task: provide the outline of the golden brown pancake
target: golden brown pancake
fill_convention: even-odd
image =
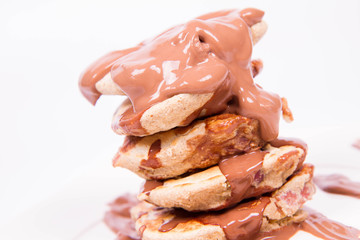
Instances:
[[[189,126],[175,129],[145,137],[141,137],[127,136],[122,147],[113,159],[113,166],[126,168],[146,179],[166,179],[176,177],[194,169],[205,168],[217,164],[223,157],[258,150],[264,145],[264,141],[261,139],[259,129],[259,121],[233,114],[222,114],[202,120],[196,121]]]
[[[182,208],[188,211],[195,211],[218,210],[239,202],[247,198],[259,196],[265,193],[273,191],[282,186],[286,181],[286,179],[302,166],[302,160],[305,154],[303,149],[288,145],[277,148],[268,144],[264,150],[265,156],[261,155],[256,159],[245,159],[246,154],[235,158],[226,159],[221,161],[219,167],[218,165],[197,173],[184,177],[165,181],[158,186],[152,189],[146,189],[138,196],[139,200],[144,200],[160,207],[173,208],[171,207]],[[243,167],[245,169],[238,169],[222,167],[222,163],[227,161],[233,161],[233,164]],[[235,187],[241,188],[241,191],[233,191]],[[249,158],[254,158],[255,154],[249,154]],[[232,180],[227,171],[234,175]],[[151,181],[145,184],[146,188],[148,183],[151,185]],[[230,169],[235,169],[233,173]]]

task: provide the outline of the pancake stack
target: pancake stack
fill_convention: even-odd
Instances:
[[[307,214],[300,208],[316,192],[312,182],[313,168],[310,164],[303,164],[307,149],[306,144],[297,139],[278,139],[267,143],[261,139],[258,121],[232,114],[222,114],[194,122],[187,127],[181,127],[144,137],[127,136],[122,146],[113,161],[114,166],[127,168],[146,180],[141,192],[137,197],[140,202],[131,210],[137,233],[144,239],[252,239],[260,234],[268,233],[292,223],[303,221]]]
[[[266,31],[266,25],[262,20],[263,12],[255,9],[221,11],[201,16],[190,22],[170,29],[164,33],[133,48],[108,54],[93,64],[81,77],[80,86],[85,97],[94,104],[101,94],[126,94],[128,98],[115,113],[112,126],[116,133],[126,135],[124,142],[113,159],[113,166],[126,168],[146,180],[143,187],[136,199],[128,196],[122,196],[111,204],[111,210],[106,214],[105,221],[120,239],[167,240],[255,239],[269,236],[285,226],[303,221],[307,213],[300,208],[316,192],[312,182],[313,166],[304,162],[308,148],[301,140],[278,138],[278,127],[281,110],[286,121],[293,118],[285,99],[262,89],[253,79],[262,69],[262,61],[250,59],[252,47]]]

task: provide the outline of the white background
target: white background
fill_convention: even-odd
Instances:
[[[0,114],[0,226],[10,229],[24,216],[31,216],[32,228],[38,239],[56,235],[61,231],[60,239],[69,238],[80,231],[85,225],[80,215],[99,205],[103,205],[117,195],[128,190],[136,192],[141,180],[125,170],[111,168],[111,158],[123,140],[110,130],[111,116],[117,106],[123,99],[119,97],[103,97],[95,108],[82,97],[78,89],[78,76],[92,62],[109,51],[130,47],[175,25],[207,12],[229,8],[257,7],[266,11],[265,19],[269,26],[267,34],[254,49],[254,57],[264,60],[264,69],[256,81],[266,89],[287,97],[295,116],[295,123],[281,125],[281,135],[304,138],[310,145],[309,161],[321,166],[330,163],[337,166],[349,166],[360,167],[360,155],[350,145],[356,138],[360,138],[360,59],[360,0],[318,1],[309,0],[295,1],[284,0],[234,1],[205,0],[197,1],[93,1],[89,0],[75,1],[66,0],[60,1],[7,1],[1,0],[0,5]],[[65,230],[58,226],[66,218],[75,225]],[[81,204],[75,208],[71,205],[73,201]],[[54,207],[51,203],[55,197],[58,201]],[[46,231],[41,225],[47,223]]]

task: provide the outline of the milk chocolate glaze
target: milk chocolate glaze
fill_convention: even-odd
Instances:
[[[194,220],[204,224],[219,225],[223,230],[228,240],[236,240],[241,239],[248,240],[252,239],[260,231],[261,223],[262,225],[263,212],[266,206],[270,201],[268,197],[262,197],[257,200],[246,202],[229,209],[216,212],[192,213],[181,210],[175,210],[175,218],[165,222],[160,226],[159,231],[165,232],[175,228],[178,224]]]
[[[152,190],[160,186],[163,186],[163,182],[162,181],[152,180],[146,180],[143,185],[140,191],[141,192],[147,194],[145,195],[149,195],[151,191]]]
[[[157,140],[151,144],[151,145],[148,152],[148,157],[147,159],[143,159],[140,163],[141,166],[150,168],[154,169],[158,168],[162,166],[160,161],[159,160],[156,156],[161,150],[161,140],[159,139]]]
[[[251,60],[252,48],[252,43],[250,27],[256,23],[260,22],[264,13],[260,10],[249,8],[241,11],[237,10],[220,11],[204,15],[184,24],[173,27],[154,38],[143,42],[135,48],[111,53],[100,59],[86,70],[80,79],[80,88],[85,97],[94,104],[100,95],[96,90],[94,84],[109,71],[113,80],[130,99],[133,106],[133,114],[126,113],[133,118],[140,118],[136,116],[155,104],[163,101],[175,95],[183,93],[215,93],[213,97],[204,107],[205,115],[212,115],[231,110],[234,113],[260,120],[262,138],[267,141],[275,139],[278,134],[278,126],[281,108],[281,101],[278,95],[263,90],[258,84],[254,83]],[[200,112],[188,120],[188,123],[197,118]],[[231,101],[234,97],[237,101]],[[129,124],[135,122],[129,120]]]
[[[109,73],[115,61],[121,57],[137,49],[138,47],[128,49],[124,50],[116,51],[111,52],[104,56],[99,59],[91,65],[81,74],[79,84],[80,91],[87,100],[94,105],[98,99],[102,95],[95,89],[95,84],[100,80],[108,73]]]
[[[315,176],[314,181],[317,186],[321,189],[326,192],[350,196],[358,198],[360,198],[360,182],[355,182],[351,180],[347,177],[343,175],[339,174],[333,174],[329,175],[321,175]]]
[[[262,151],[255,151],[253,152],[244,154],[222,160],[219,164],[219,167],[221,171],[226,178],[231,188],[231,197],[224,206],[220,208],[224,208],[232,205],[239,202],[245,198],[254,197],[257,193],[252,185],[256,177],[262,166],[264,156],[268,152]]]
[[[130,194],[126,194],[119,197],[111,203],[109,204],[110,210],[105,213],[104,220],[105,224],[116,234],[118,240],[139,240],[141,239],[136,232],[134,223],[130,215],[130,209],[135,206],[139,203],[136,196]]]

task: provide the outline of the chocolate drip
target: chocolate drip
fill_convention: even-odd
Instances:
[[[137,49],[139,47],[134,47],[136,48],[131,48],[123,50],[111,52],[99,59],[91,65],[81,74],[79,83],[79,87],[81,92],[86,99],[94,105],[101,95],[95,88],[95,84],[100,80],[107,74],[109,73],[115,61],[125,55]]]
[[[255,196],[257,193],[254,186],[252,186],[253,181],[254,182],[257,175],[262,167],[263,159],[267,152],[263,151],[257,151],[229,158],[223,160],[219,163],[219,167],[221,171],[226,178],[231,188],[231,197],[224,206],[220,208],[224,208],[232,205],[239,202],[244,199]]]
[[[162,166],[160,161],[159,160],[156,156],[161,150],[161,140],[159,139],[157,140],[151,144],[151,145],[148,152],[148,159],[143,159],[140,164],[141,166],[150,168],[154,169],[159,168]]]
[[[228,240],[245,239],[243,240],[252,239],[260,231],[261,223],[262,225],[263,212],[265,208],[270,201],[268,197],[262,197],[259,199],[239,204],[233,208],[221,211],[208,213],[191,213],[180,210],[176,210],[174,218],[164,223],[160,226],[159,231],[165,232],[175,228],[178,224],[193,221],[197,221],[203,223],[203,224],[218,225],[222,228]]]
[[[141,192],[147,194],[145,195],[150,195],[151,190],[152,190],[158,187],[163,185],[163,182],[155,180],[146,180],[144,184],[141,190],[140,190]]]
[[[326,192],[337,194],[339,194],[360,198],[360,182],[356,182],[352,181],[347,177],[343,175],[337,174],[333,174],[329,175],[320,175],[315,177],[314,180],[315,184],[321,189]]]
[[[267,141],[275,139],[278,134],[278,127],[281,109],[281,101],[278,95],[263,90],[259,85],[254,83],[253,78],[261,68],[259,64],[252,67],[251,61],[252,45],[251,26],[261,21],[265,12],[255,9],[245,9],[241,11],[235,10],[216,12],[202,16],[187,23],[173,27],[153,39],[143,42],[133,49],[110,53],[93,64],[82,76],[80,80],[80,88],[84,95],[93,103],[97,100],[99,94],[93,85],[102,78],[97,77],[110,73],[113,80],[129,98],[134,107],[114,121],[113,128],[130,128],[142,130],[139,126],[133,127],[139,120],[143,112],[155,104],[170,98],[175,95],[185,93],[195,94],[208,93],[214,93],[213,98],[201,109],[187,119],[185,125],[199,116],[201,112],[205,112],[207,116],[221,113],[231,109],[237,114],[259,120],[263,139]],[[230,101],[233,97],[237,101]],[[228,104],[235,104],[233,107]]]

